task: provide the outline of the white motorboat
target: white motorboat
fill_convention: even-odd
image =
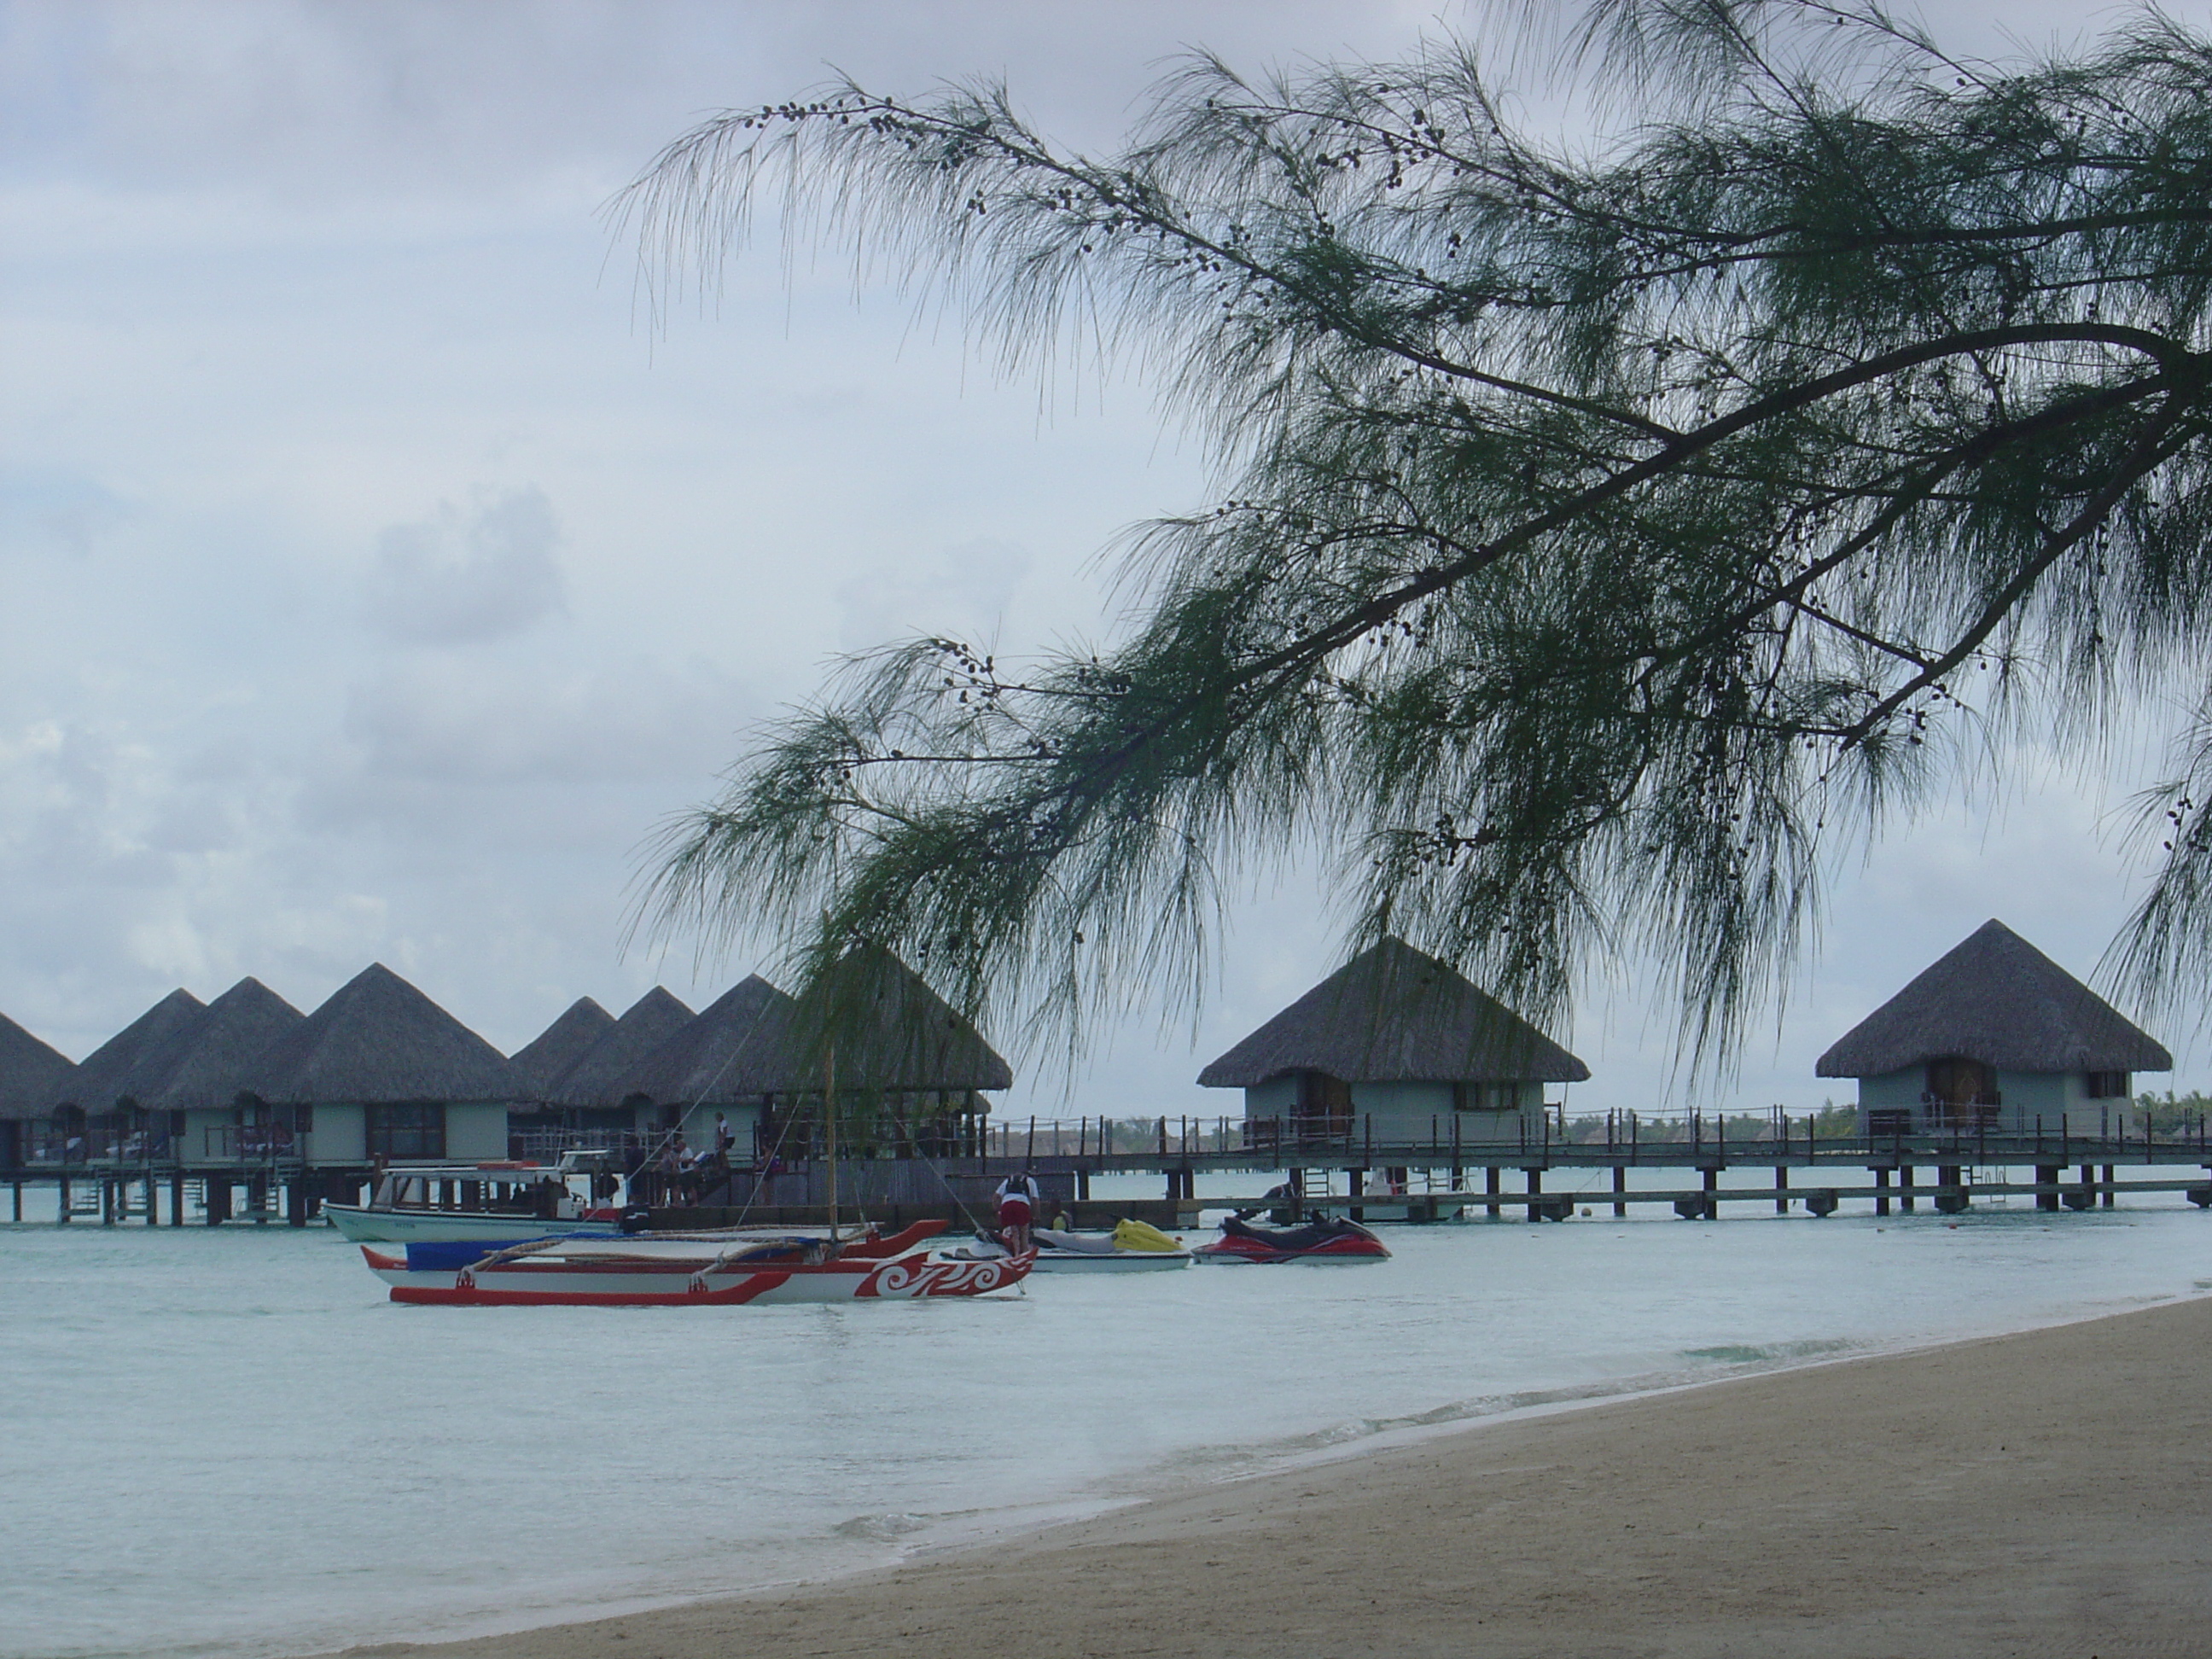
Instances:
[[[397,1166],[385,1172],[368,1205],[323,1204],[322,1212],[345,1238],[360,1243],[478,1243],[491,1246],[550,1237],[607,1237],[621,1232],[621,1211],[592,1205],[588,1190],[602,1155],[568,1153],[556,1167],[524,1162]]]

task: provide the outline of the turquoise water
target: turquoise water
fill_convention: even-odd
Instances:
[[[1966,1217],[1587,1220],[1538,1227],[1511,1221],[1389,1231],[1395,1261],[1366,1268],[1237,1269],[1034,1281],[1027,1295],[978,1302],[823,1308],[640,1310],[396,1309],[344,1243],[325,1230],[0,1228],[0,1553],[6,1584],[0,1656],[302,1653],[374,1639],[472,1632],[848,1571],[899,1554],[1392,1433],[1524,1407],[1944,1337],[2021,1328],[2203,1291],[2212,1284],[2212,1218],[2174,1200],[2080,1215],[1993,1208]]]

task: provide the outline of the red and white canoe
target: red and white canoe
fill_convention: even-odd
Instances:
[[[1032,1271],[1036,1252],[989,1261],[956,1261],[934,1255],[926,1241],[944,1225],[930,1222],[888,1237],[836,1242],[801,1233],[699,1234],[541,1240],[498,1250],[466,1265],[437,1264],[419,1245],[403,1251],[362,1244],[368,1267],[391,1285],[394,1302],[439,1305],[710,1306],[907,1299],[981,1296],[1018,1284]]]

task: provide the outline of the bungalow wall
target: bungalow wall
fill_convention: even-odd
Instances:
[[[2083,1073],[2027,1073],[1998,1070],[1994,1074],[2000,1105],[1989,1127],[2004,1133],[2033,1135],[2039,1127],[2043,1134],[2102,1134],[2130,1104],[2124,1097],[2099,1100],[2089,1096],[2089,1078]],[[1916,1127],[1925,1121],[1923,1097],[1928,1091],[1928,1066],[1923,1064],[1859,1079],[1858,1127],[1862,1133],[1868,1133],[1871,1115],[1876,1112],[1908,1112]]]
[[[507,1103],[448,1103],[445,1109],[446,1158],[455,1163],[501,1161],[507,1158]]]
[[[1462,1143],[1519,1139],[1523,1121],[1536,1121],[1545,1111],[1545,1083],[1523,1079],[1513,1082],[1359,1081],[1350,1085],[1352,1137],[1380,1143],[1426,1143],[1433,1137],[1447,1145],[1452,1140],[1455,1102]],[[1297,1084],[1296,1076],[1284,1076],[1244,1089],[1247,1121],[1289,1117],[1297,1113]]]
[[[356,1164],[368,1161],[366,1146],[366,1109],[357,1103],[317,1106],[313,1115],[311,1145],[315,1160],[321,1164]]]

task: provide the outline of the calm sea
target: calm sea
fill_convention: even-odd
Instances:
[[[1588,1220],[1539,1227],[1510,1221],[1389,1231],[1395,1261],[1364,1269],[1210,1269],[1113,1279],[1052,1278],[1005,1300],[861,1307],[666,1310],[400,1309],[328,1231],[0,1228],[0,1655],[299,1654],[370,1640],[471,1633],[863,1568],[912,1548],[1060,1516],[1418,1425],[1871,1348],[2030,1326],[2203,1291],[2212,1281],[2212,1218],[2174,1200],[2080,1216],[1992,1207],[1966,1217]]]

